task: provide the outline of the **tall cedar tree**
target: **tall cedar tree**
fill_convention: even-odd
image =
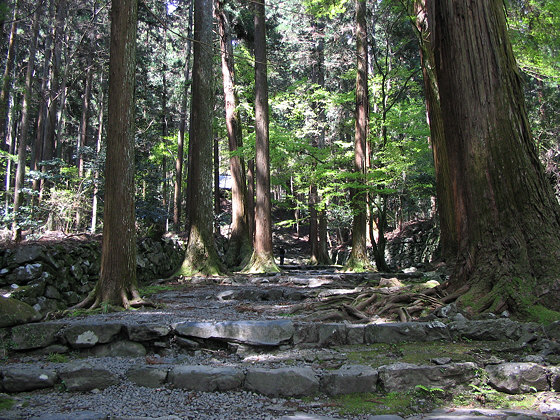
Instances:
[[[366,228],[367,217],[366,206],[365,180],[366,170],[366,145],[369,121],[368,69],[367,34],[366,17],[366,0],[356,0],[356,38],[357,60],[355,128],[355,134],[354,147],[355,151],[354,164],[354,169],[357,176],[355,182],[361,184],[358,188],[353,188],[352,195],[353,223],[352,228],[352,251],[344,269],[351,271],[360,271],[372,268],[367,255],[366,240],[367,233]]]
[[[225,104],[225,112],[228,143],[230,154],[230,170],[232,178],[232,214],[231,233],[226,256],[226,265],[231,266],[239,266],[247,256],[250,256],[252,249],[252,240],[250,236],[246,196],[247,194],[244,159],[239,153],[239,149],[242,145],[242,134],[238,108],[239,103],[235,86],[234,59],[229,20],[222,0],[217,0],[215,12],[219,30],[221,54],[221,63]]]
[[[19,137],[16,175],[15,180],[13,207],[14,220],[13,223],[13,229],[14,239],[19,240],[20,232],[18,226],[18,212],[23,200],[22,190],[24,185],[26,162],[26,155],[30,124],[30,104],[32,92],[35,66],[35,59],[39,35],[39,24],[42,6],[38,5],[35,10],[33,17],[32,31],[26,74],[22,108],[22,114],[21,131]]]
[[[254,251],[250,261],[245,270],[249,272],[278,272],[279,269],[274,260],[272,241],[271,200],[270,183],[269,121],[268,104],[266,33],[265,4],[264,0],[260,2],[255,2],[254,7],[255,12],[254,19],[255,39],[254,43],[255,57],[255,103],[256,159],[256,199]]]
[[[447,237],[456,238],[457,256],[450,287],[458,289],[466,285],[471,289],[460,298],[460,302],[474,312],[509,310],[520,315],[533,316],[546,314],[542,307],[560,311],[560,207],[545,176],[531,135],[525,107],[522,81],[507,34],[505,15],[502,1],[457,0],[452,2],[427,2],[428,20],[435,65],[434,69],[441,102],[441,113],[445,138],[445,156],[449,170],[448,176],[440,179],[453,193],[453,232]]]
[[[190,224],[188,244],[184,260],[182,265],[175,275],[179,276],[206,275],[218,275],[222,271],[215,245],[213,233],[213,204],[212,199],[213,143],[212,120],[214,91],[213,86],[213,73],[212,69],[213,61],[212,32],[213,17],[212,10],[213,0],[195,0],[194,5],[194,33],[191,124],[191,134],[189,142],[188,181],[189,179],[187,208]]]
[[[113,0],[111,10],[111,36],[110,49],[108,107],[107,140],[107,155],[105,167],[105,184],[104,217],[101,264],[98,283],[90,295],[78,307],[84,307],[92,303],[91,308],[98,306],[102,302],[127,308],[144,303],[140,298],[137,289],[136,266],[135,195],[134,177],[135,99],[136,44],[138,0]]]

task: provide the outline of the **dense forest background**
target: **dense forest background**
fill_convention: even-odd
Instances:
[[[415,220],[435,217],[437,207],[434,166],[427,120],[419,41],[408,0],[367,1],[369,120],[367,143],[367,177],[364,185],[354,172],[355,91],[356,87],[355,3],[346,1],[287,1],[266,3],[271,185],[276,229],[292,227],[301,237],[309,233],[309,224],[317,223],[325,228],[330,249],[342,244],[350,245],[353,212],[350,194],[357,189],[367,189],[368,241],[382,255],[386,234]],[[79,232],[100,232],[103,224],[105,148],[109,70],[110,6],[109,0],[44,0],[37,2],[22,0],[0,1],[1,28],[0,39],[2,82],[0,97],[0,172],[2,179],[0,222],[6,235],[15,225],[31,239],[53,229],[68,234]],[[186,198],[188,175],[184,161],[188,161],[193,45],[193,4],[188,1],[139,1],[137,40],[135,166],[136,223],[140,234],[161,234],[168,231],[183,232],[188,218]],[[560,105],[560,2],[535,0],[506,0],[509,34],[523,78],[528,112],[537,150],[558,196],[560,192],[560,114],[556,111]],[[237,97],[243,144],[237,152],[247,162],[249,187],[255,155],[255,97],[253,1],[234,0],[221,5],[228,20],[235,67]],[[214,57],[213,89],[215,96],[212,124],[214,139],[214,213],[216,232],[228,236],[230,223],[230,158],[224,114],[225,104],[220,61],[220,35],[216,26],[212,43],[203,45],[204,52]],[[22,179],[21,198],[13,195],[18,176]]]

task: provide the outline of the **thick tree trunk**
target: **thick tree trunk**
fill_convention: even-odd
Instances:
[[[238,109],[238,100],[235,85],[234,58],[229,20],[223,7],[223,0],[217,0],[216,5],[216,15],[220,37],[221,57],[221,63],[225,104],[225,112],[228,141],[228,146],[230,153],[230,171],[232,179],[232,215],[231,232],[226,257],[226,264],[231,267],[238,267],[252,253],[252,241],[249,235],[248,215],[246,198],[247,194],[244,158],[237,153],[242,145],[242,129]]]
[[[368,258],[366,245],[367,237],[366,226],[367,220],[365,184],[366,166],[366,145],[369,120],[368,115],[369,111],[368,78],[367,30],[366,21],[366,0],[356,0],[356,36],[357,60],[355,134],[354,145],[355,151],[354,170],[357,175],[355,182],[360,183],[364,188],[354,188],[351,193],[353,214],[352,235],[352,250],[348,261],[345,266],[345,270],[358,271],[368,270],[372,268]]]
[[[17,25],[18,21],[17,17],[19,1],[15,1],[14,10],[12,16],[12,20],[9,39],[4,71],[2,81],[2,87],[0,93],[0,150],[7,150],[8,113],[8,106],[12,85],[12,75],[15,56],[15,48],[17,33]]]
[[[30,123],[30,103],[32,90],[34,69],[34,64],[39,34],[39,19],[42,7],[38,6],[33,17],[32,33],[31,37],[26,75],[23,101],[22,108],[22,117],[21,130],[18,145],[18,157],[15,181],[13,208],[14,219],[13,222],[13,232],[16,236],[18,229],[18,213],[22,200],[22,195],[21,191],[24,183],[26,160],[26,152],[28,139],[28,135]]]
[[[525,316],[535,316],[544,314],[535,304],[560,311],[560,208],[546,179],[533,142],[525,109],[521,77],[507,36],[503,2],[499,0],[480,2],[473,0],[459,0],[451,2],[429,2],[428,16],[437,82],[439,90],[449,173],[449,178],[444,180],[453,192],[453,235],[457,237],[458,248],[457,259],[451,284],[456,290],[466,284],[470,286],[469,292],[459,301],[474,312],[490,311],[500,312],[506,309]]]
[[[254,251],[251,260],[245,270],[251,272],[278,272],[279,269],[274,260],[272,241],[271,200],[270,185],[270,163],[269,140],[268,92],[267,69],[266,35],[265,0],[254,4],[255,14],[254,18],[255,36],[255,118],[256,144],[256,199]]]
[[[190,196],[188,197],[187,208],[190,223],[189,238],[185,258],[181,267],[175,275],[179,276],[206,275],[217,275],[222,271],[215,245],[213,233],[213,207],[212,197],[213,143],[212,124],[213,102],[214,93],[213,88],[213,74],[212,70],[213,56],[209,46],[212,45],[212,0],[195,0],[194,7],[194,51],[191,121],[191,133],[189,145],[189,184]]]
[[[186,47],[187,53],[185,61],[184,74],[184,88],[182,94],[179,127],[177,150],[177,154],[175,162],[174,202],[174,207],[173,224],[176,231],[180,231],[181,207],[182,194],[183,172],[183,165],[186,123],[187,107],[187,101],[190,83],[190,70],[191,42],[192,34],[193,6],[191,1],[189,8],[188,39],[186,43]]]
[[[446,157],[447,153],[441,106],[435,71],[435,60],[432,49],[425,4],[427,0],[417,0],[412,11],[414,16],[419,40],[426,100],[427,116],[431,134],[430,138],[435,166],[438,216],[441,228],[440,242],[443,261],[452,264],[457,254],[458,247],[456,233],[454,229],[453,198],[451,184],[445,181],[450,179],[449,161]]]
[[[99,280],[95,289],[95,297],[94,306],[102,302],[128,307],[140,302],[137,291],[136,264],[135,196],[134,171],[135,103],[134,99],[136,60],[136,41],[138,4],[137,0],[112,0],[111,15],[110,72],[109,79],[107,140],[107,156],[105,168],[105,189],[103,234],[101,264]]]
[[[55,22],[53,38],[54,40],[51,71],[50,78],[51,82],[45,131],[43,150],[43,160],[48,162],[52,160],[54,156],[57,124],[57,119],[58,109],[62,107],[63,103],[61,98],[60,79],[61,59],[63,46],[64,28],[67,10],[67,5],[66,0],[58,0],[55,15]],[[42,200],[47,192],[49,184],[42,176],[40,188],[40,200]],[[43,165],[41,171],[45,174],[49,169],[48,165]]]

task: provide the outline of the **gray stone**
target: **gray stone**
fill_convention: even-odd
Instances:
[[[59,371],[59,375],[65,386],[68,391],[89,391],[95,389],[104,389],[118,382],[118,376],[108,370],[96,367],[86,362],[79,361],[77,362],[69,363]]]
[[[322,347],[341,345],[347,344],[347,325],[338,323],[319,323],[318,326],[318,345]]]
[[[536,325],[525,323],[520,323],[507,319],[495,319],[493,320],[467,321],[462,320],[453,322],[449,324],[450,332],[454,337],[480,341],[501,341],[505,339],[518,340],[525,335],[537,329]]]
[[[60,332],[65,326],[65,324],[45,322],[40,323],[22,325],[12,328],[12,334],[13,350],[28,350],[46,347],[56,342],[58,336]]]
[[[27,303],[31,304],[35,302],[37,298],[43,295],[45,291],[46,283],[43,279],[38,281],[34,281],[24,286],[20,287],[14,291],[11,295],[13,298],[24,301]]]
[[[430,322],[414,322],[394,323],[370,324],[365,327],[365,342],[369,344],[374,343],[398,343],[406,341],[429,342],[433,341],[446,340],[450,338],[447,326],[441,322],[436,321]]]
[[[176,344],[183,348],[190,349],[196,349],[200,348],[200,344],[196,341],[187,339],[182,337],[176,336],[174,340]]]
[[[418,385],[429,387],[437,387],[446,390],[460,390],[465,387],[475,378],[476,364],[468,362],[466,363],[458,363],[438,366],[430,365],[417,365],[405,363],[398,363],[390,365],[381,366],[379,369],[379,379],[385,391],[390,392],[395,391],[399,392],[413,389]]]
[[[292,415],[286,415],[279,418],[279,420],[337,420],[337,418],[332,417],[306,413],[295,413]],[[280,411],[285,411],[286,407],[282,406]]]
[[[295,329],[294,334],[293,341],[295,345],[301,344],[316,343],[319,341],[318,323],[296,323],[294,327]]]
[[[121,340],[123,341],[118,341],[96,346],[90,349],[90,353],[97,357],[144,357],[147,353],[146,349],[143,345],[139,343],[126,340]]]
[[[32,366],[21,366],[2,369],[2,381],[3,389],[7,392],[17,392],[30,391],[45,388],[53,387],[57,379],[57,375],[55,371]]]
[[[555,321],[545,327],[545,332],[548,338],[560,341],[560,321]]]
[[[44,294],[45,297],[52,299],[61,300],[62,298],[62,296],[58,290],[54,286],[50,285],[46,287]]]
[[[218,339],[237,342],[244,344],[259,346],[277,346],[292,339],[294,332],[294,326],[291,320],[266,320],[264,321],[227,321],[212,323],[214,322],[184,322],[176,324],[173,327],[178,334],[183,336],[207,339]]]
[[[396,415],[372,415],[368,417],[367,420],[402,420],[404,419],[400,416]]]
[[[244,387],[248,390],[272,396],[307,396],[316,394],[319,390],[319,380],[312,369],[307,367],[297,368],[283,368],[275,369],[253,368],[249,369],[246,376]]]
[[[9,327],[26,323],[38,320],[40,316],[32,306],[13,298],[7,298],[0,296],[0,328]]]
[[[243,382],[244,374],[240,369],[229,367],[195,366],[175,366],[169,371],[168,382],[176,388],[205,392],[222,391],[226,391],[240,388]]]
[[[365,338],[365,325],[347,325],[347,345],[357,345],[364,344]]]
[[[71,420],[107,420],[107,414],[103,413],[99,413],[92,411],[72,411],[71,416]],[[68,420],[69,418],[68,414],[46,414],[38,417],[32,417],[28,420]]]
[[[551,390],[556,392],[560,392],[560,367],[551,367],[549,368],[550,372],[550,378]]]
[[[485,367],[489,378],[488,380],[490,385],[500,391],[513,394],[525,393],[535,391],[544,391],[549,389],[546,369],[541,366],[534,363],[504,363],[499,365],[492,365]]]
[[[24,266],[22,266],[15,268],[10,276],[10,280],[18,284],[26,284],[32,280],[39,277],[43,271],[43,265],[40,263],[34,263],[32,264],[27,264]]]
[[[40,259],[44,256],[44,249],[40,246],[32,245],[28,246],[15,248],[8,261],[9,264],[17,265],[21,265],[27,263]]]
[[[126,374],[127,378],[132,382],[140,386],[152,388],[157,388],[162,386],[166,381],[168,374],[168,368],[162,367],[151,366],[149,367],[137,367],[129,369]]]
[[[88,323],[84,324],[76,324],[71,326],[64,330],[63,334],[65,339],[72,348],[85,348],[92,347],[97,344],[103,344],[112,341],[120,332],[123,325],[119,323]]]
[[[163,325],[154,323],[150,323],[148,324],[134,324],[125,326],[129,339],[133,341],[143,341],[156,340],[166,336],[170,333],[171,327],[167,325]]]
[[[329,395],[336,395],[352,393],[362,393],[375,392],[378,378],[378,371],[368,366],[358,365],[346,365],[334,371],[327,371],[321,379],[321,390]]]

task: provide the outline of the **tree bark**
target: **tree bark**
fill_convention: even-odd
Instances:
[[[367,255],[367,234],[366,229],[367,219],[365,186],[366,164],[366,145],[369,121],[368,66],[366,13],[366,0],[356,0],[356,37],[357,59],[355,135],[354,144],[355,153],[354,162],[354,170],[357,177],[354,182],[361,185],[351,191],[353,215],[352,234],[352,251],[344,269],[352,271],[359,271],[368,270],[372,268]]]
[[[254,250],[251,260],[245,270],[249,272],[278,272],[279,269],[274,260],[272,240],[271,200],[270,183],[269,124],[266,37],[265,1],[254,3],[255,55],[255,120],[256,142],[256,197]]]
[[[102,302],[126,307],[139,303],[140,299],[137,290],[136,265],[135,197],[134,168],[135,106],[134,92],[135,88],[137,19],[138,7],[138,0],[113,0],[111,11],[111,32],[109,77],[107,139],[107,156],[105,170],[105,191],[103,237],[100,276],[96,287],[94,306]]]
[[[18,158],[15,181],[13,208],[13,234],[16,235],[18,228],[18,213],[22,200],[22,195],[21,191],[24,183],[26,160],[26,152],[28,140],[28,136],[30,121],[30,103],[32,90],[34,69],[34,64],[39,34],[39,19],[42,7],[38,6],[35,11],[33,18],[31,41],[29,48],[29,54],[25,81],[24,94],[22,108],[22,119],[20,136],[18,146]]]
[[[222,72],[225,106],[226,127],[228,138],[228,146],[230,154],[230,171],[232,179],[232,214],[231,233],[226,254],[226,264],[231,267],[239,266],[252,253],[252,241],[249,233],[247,203],[246,198],[247,194],[245,170],[245,163],[243,157],[239,154],[239,150],[242,146],[242,129],[238,109],[239,103],[235,86],[234,57],[229,20],[223,7],[224,0],[216,0],[216,16],[218,24],[220,39]]]
[[[178,140],[177,155],[175,163],[174,203],[174,210],[173,223],[176,231],[180,231],[181,208],[183,173],[183,167],[184,151],[187,109],[187,101],[190,82],[190,60],[191,54],[192,22],[193,16],[192,12],[193,8],[191,1],[189,8],[188,39],[186,43],[186,47],[187,53],[185,61],[184,74],[184,86],[182,94],[179,127]]]
[[[192,156],[189,160],[189,184],[190,195],[187,202],[187,210],[190,222],[189,238],[184,261],[176,276],[210,275],[217,275],[221,273],[222,269],[217,253],[213,233],[213,202],[212,198],[213,144],[212,121],[214,91],[212,66],[213,62],[212,45],[212,0],[195,0],[194,7],[194,21],[193,74],[191,120],[191,134],[189,144],[189,152]]]
[[[560,311],[560,207],[545,176],[531,135],[525,107],[521,77],[508,39],[502,0],[494,0],[482,3],[474,0],[458,0],[453,2],[429,2],[427,9],[437,84],[439,90],[449,176],[443,180],[452,191],[454,224],[452,235],[457,238],[458,251],[450,287],[458,289],[466,284],[471,288],[459,301],[473,312],[509,310],[520,315],[537,318],[543,315],[542,307]]]
[[[19,0],[15,2],[11,26],[5,65],[2,81],[2,88],[0,92],[0,150],[7,150],[7,142],[6,144],[8,125],[8,106],[12,83],[12,75],[15,56],[15,49],[17,33],[18,14]]]

